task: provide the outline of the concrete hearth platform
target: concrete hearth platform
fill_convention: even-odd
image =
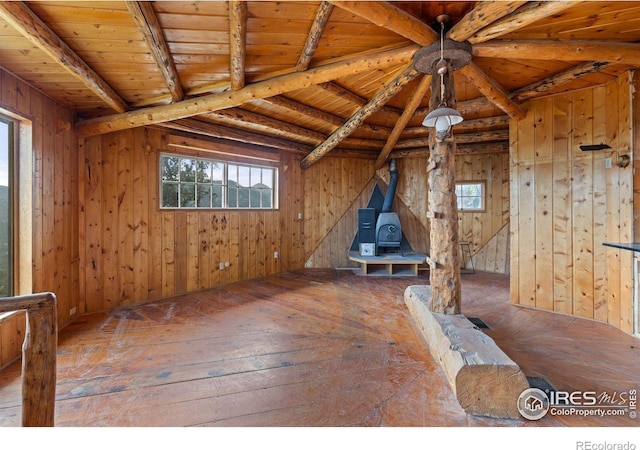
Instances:
[[[520,394],[529,387],[528,381],[518,365],[503,352],[491,338],[478,329],[462,314],[452,315],[433,313],[427,308],[431,292],[429,285],[408,286],[404,294],[404,300],[416,324],[426,341],[433,358],[440,364],[460,404],[468,414],[502,418],[521,418],[517,406],[517,400]]]

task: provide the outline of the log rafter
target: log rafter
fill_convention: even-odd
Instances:
[[[334,5],[326,1],[322,1],[318,9],[313,23],[302,51],[296,65],[296,71],[300,72],[306,70],[309,66],[311,60],[316,52],[318,45],[328,21],[334,9]]]
[[[335,82],[331,81],[330,82],[322,83],[317,86],[322,89],[341,98],[341,99],[357,105],[359,107],[363,107],[367,102],[367,100],[347,89]],[[381,110],[388,114],[392,119],[397,120],[403,112],[397,108],[388,105],[384,105]]]
[[[430,27],[417,18],[388,2],[372,1],[333,1],[332,3],[341,8],[368,20],[378,26],[394,32],[406,38],[423,46],[427,46],[439,39],[439,35]]]
[[[506,1],[502,2],[488,1],[482,1],[451,28],[447,35],[451,39],[459,42],[463,42],[485,27],[511,13],[528,1]]]
[[[125,101],[78,55],[43,22],[25,3],[15,1],[0,2],[0,17],[7,22],[31,42],[65,69],[81,81],[115,111],[121,114],[129,109]]]
[[[318,146],[308,155],[301,162],[301,166],[304,170],[313,164],[339,144],[342,140],[355,130],[368,116],[377,110],[405,86],[410,81],[417,77],[419,73],[414,67],[412,61],[407,67],[382,89],[372,97],[370,101],[347,120],[344,125],[334,132],[328,139]]]
[[[159,69],[172,97],[173,101],[179,101],[184,98],[184,94],[179,75],[153,6],[152,2],[126,1],[125,3],[127,7],[143,36],[149,50]]]
[[[473,56],[504,59],[551,60],[575,62],[580,61],[595,61],[634,65],[640,65],[640,44],[633,43],[610,42],[577,40],[571,41],[515,40],[493,40],[488,42],[472,45],[472,52]]]
[[[245,72],[247,20],[247,6],[246,1],[240,0],[230,0],[229,5],[230,39],[230,82],[233,90],[241,90],[245,85]]]
[[[517,10],[475,33],[467,39],[473,44],[487,41],[515,31],[537,21],[553,15],[558,14],[567,9],[578,7],[583,1],[538,1],[534,2],[528,2]]]
[[[216,93],[177,102],[173,104],[144,108],[139,110],[81,121],[75,124],[76,135],[85,137],[100,134],[189,117],[217,110],[240,105],[249,101],[273,96],[300,89],[348,75],[355,74],[374,68],[384,68],[408,63],[418,47],[414,45],[372,54],[361,55],[316,67],[303,72],[290,73],[252,84],[238,91]]]
[[[293,100],[283,96],[273,96],[275,97],[266,98],[262,100],[268,103],[287,109],[296,113],[304,115],[310,118],[322,121],[334,127],[339,127],[344,123],[344,119],[324,111]],[[386,127],[378,126],[364,123],[360,127],[366,131],[385,139],[391,130]]]
[[[375,169],[380,169],[385,163],[407,124],[412,118],[416,109],[420,104],[426,94],[429,90],[431,85],[431,75],[424,75],[406,105],[404,112],[397,122],[378,157],[375,164]]]

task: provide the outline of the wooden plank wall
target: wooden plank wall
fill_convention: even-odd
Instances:
[[[305,233],[309,266],[326,268],[358,266],[349,262],[347,253],[357,229],[357,209],[368,203],[376,178],[380,179],[384,193],[389,180],[388,166],[381,168],[374,174],[365,170],[372,165],[369,161],[356,161],[325,158],[305,171],[306,186],[316,186],[308,189],[305,198],[306,218]],[[460,239],[471,242],[474,255],[490,242],[509,221],[509,159],[507,153],[479,155],[461,155],[456,158],[456,175],[458,179],[484,180],[487,187],[487,211],[480,213],[459,213]],[[393,209],[400,215],[403,231],[416,251],[429,254],[429,221],[427,217],[428,203],[428,192],[426,170],[428,158],[407,158],[397,160],[398,181]],[[491,271],[505,272],[508,265],[506,239],[502,239],[503,252],[494,251],[490,262],[485,261],[484,267]],[[335,182],[345,176],[352,180],[359,180],[354,174],[364,170],[361,180],[349,187],[345,194],[336,189],[345,182]],[[360,183],[372,177],[366,187]]]
[[[528,113],[525,119],[511,123],[511,282],[511,301],[519,304],[606,322],[631,333],[632,253],[602,246],[602,242],[630,242],[633,238],[633,171],[631,167],[620,168],[615,165],[617,151],[621,154],[631,154],[631,107],[630,74],[625,74],[613,82],[594,88],[532,101],[527,106]],[[605,142],[613,148],[608,151],[583,152],[579,145]],[[605,169],[606,157],[612,157],[613,168]]]
[[[83,170],[84,192],[81,202],[84,234],[81,238],[81,276],[84,281],[81,297],[85,299],[80,312],[93,312],[118,306],[146,302],[187,292],[192,292],[245,279],[257,278],[290,269],[299,269],[304,264],[302,219],[298,219],[298,212],[302,213],[301,193],[305,188],[298,157],[285,152],[281,153],[279,166],[280,208],[276,210],[216,210],[208,211],[159,209],[158,178],[159,151],[177,152],[198,156],[207,155],[199,150],[187,151],[168,148],[165,131],[148,128],[138,128],[82,140],[79,147],[86,163]],[[243,151],[239,143],[238,152]]]
[[[0,69],[0,108],[31,121],[33,154],[32,203],[32,260],[28,264],[32,269],[32,292],[50,291],[56,293],[58,304],[58,322],[60,326],[70,321],[70,309],[78,306],[79,293],[78,228],[78,199],[76,193],[78,182],[78,161],[76,151],[76,140],[71,128],[73,117],[71,112],[17,78]],[[0,321],[0,367],[19,356],[24,335],[24,314],[18,318]]]
[[[304,195],[304,242],[307,267],[322,268],[349,267],[348,258],[348,251],[357,230],[357,208],[367,206],[372,187],[366,193],[365,188],[375,175],[374,160],[366,160],[324,157],[304,171],[305,188]],[[366,195],[362,195],[364,190]]]
[[[498,239],[500,230],[509,223],[509,153],[495,153],[497,154],[456,155],[455,167],[457,180],[482,181],[486,182],[486,209],[483,213],[458,213],[459,241],[469,241],[474,258],[486,246]],[[398,175],[397,196],[421,222],[427,234],[426,241],[428,246],[429,221],[427,217],[428,203],[428,189],[426,171],[428,157],[401,159],[397,161]],[[500,249],[494,249],[487,260],[488,255],[486,249],[483,253],[483,268],[488,271],[505,273],[508,266],[508,259],[506,249],[507,243],[505,238],[492,245],[500,245]],[[379,176],[388,182],[389,177],[387,167],[377,171]]]

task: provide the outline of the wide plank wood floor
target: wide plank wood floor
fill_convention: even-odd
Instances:
[[[364,277],[347,270],[310,270],[286,273],[147,304],[83,316],[60,332],[56,410],[56,427],[135,426],[145,427],[236,426],[351,426],[637,426],[640,422],[626,417],[546,417],[538,421],[492,419],[467,415],[459,406],[439,366],[432,359],[403,302],[403,292],[408,285],[429,283],[426,272],[417,277]],[[486,331],[528,375],[545,377],[556,389],[622,392],[640,386],[639,340],[601,323],[509,305],[508,276],[478,272],[463,276],[463,312],[469,317],[480,317],[492,328]],[[20,362],[0,371],[0,426],[20,426]]]

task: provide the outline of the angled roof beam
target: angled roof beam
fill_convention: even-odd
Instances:
[[[578,40],[566,41],[516,40],[491,40],[493,41],[472,45],[472,56],[495,58],[512,59],[574,61],[595,61],[634,65],[640,66],[640,43],[626,43]]]
[[[176,67],[153,6],[152,2],[128,1],[124,1],[127,7],[143,36],[149,50],[159,69],[172,97],[173,101],[179,101],[184,98],[184,94]]]
[[[402,115],[398,120],[377,159],[374,168],[379,169],[383,166],[394,147],[407,124],[412,118],[414,113],[424,98],[430,88],[432,76],[430,75],[424,75],[406,105]]]
[[[342,126],[344,122],[343,118],[333,115],[324,111],[304,104],[279,95],[261,100],[277,106],[287,109],[314,119],[322,121],[330,125],[338,127]],[[391,128],[367,124],[362,124],[361,127],[362,128],[369,132],[386,138]]]
[[[354,114],[338,129],[327,139],[302,160],[300,164],[303,169],[306,169],[335,147],[358,127],[370,115],[376,111],[398,92],[410,81],[417,77],[419,73],[414,67],[412,60],[408,66],[389,83],[373,96],[368,103]]]
[[[230,82],[233,90],[239,90],[245,87],[245,71],[247,20],[247,2],[244,0],[229,0],[230,42]]]
[[[514,100],[520,102],[543,95],[548,91],[552,89],[575,80],[585,75],[600,71],[611,64],[607,62],[586,62],[540,81],[529,85],[510,93],[510,97]]]
[[[482,1],[451,28],[447,35],[451,39],[459,42],[463,42],[485,27],[511,13],[528,1]]]
[[[367,102],[367,100],[352,92],[336,83],[336,82],[331,81],[325,83],[319,84],[318,87],[339,97],[344,100],[352,103],[360,107],[364,106]],[[397,119],[401,116],[402,112],[398,109],[390,106],[384,105],[381,109],[383,110],[393,118]]]
[[[368,20],[376,25],[391,31],[423,46],[426,46],[439,39],[439,35],[430,27],[414,16],[393,5],[389,2],[377,1],[331,1],[336,6]]]
[[[476,87],[483,95],[506,113],[513,118],[521,119],[525,117],[526,113],[517,103],[513,101],[503,89],[493,80],[489,77],[474,63],[472,61],[458,71],[474,83]]]
[[[484,42],[518,30],[534,22],[559,13],[567,9],[576,7],[582,4],[582,1],[538,1],[534,2],[529,2],[514,12],[475,33],[467,39],[473,44]]]
[[[6,1],[0,3],[0,17],[11,25],[31,42],[64,68],[79,79],[93,92],[97,95],[116,112],[122,113],[128,110],[128,106],[108,84],[92,69],[33,12],[22,2]]]
[[[290,73],[252,84],[238,91],[221,92],[184,100],[171,104],[145,108],[125,113],[95,118],[78,122],[74,125],[76,135],[85,137],[95,135],[189,117],[213,111],[240,105],[253,100],[270,97],[349,75],[360,73],[374,68],[382,69],[408,63],[419,46],[411,45],[401,48],[375,53],[365,54],[316,67],[303,72]]]
[[[300,55],[296,65],[296,71],[300,72],[306,70],[309,66],[311,60],[314,55],[321,37],[332,13],[334,8],[332,4],[326,1],[322,1],[316,13],[316,16],[309,33],[304,47]]]

